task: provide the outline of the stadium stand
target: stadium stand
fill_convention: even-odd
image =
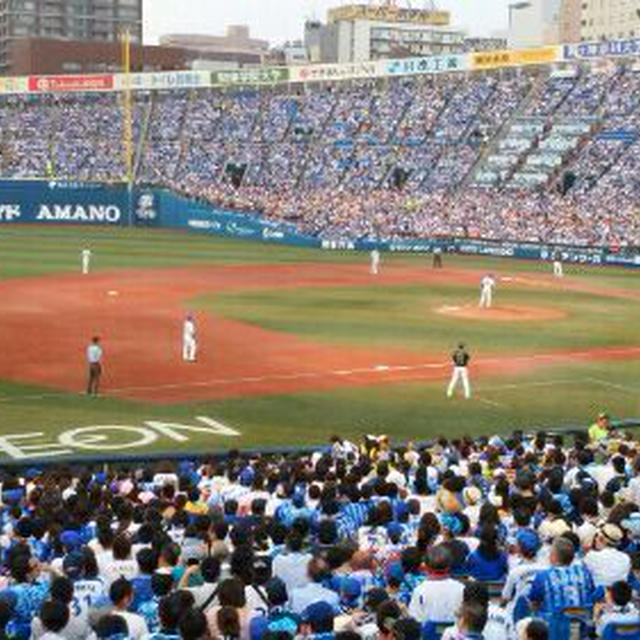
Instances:
[[[134,93],[135,180],[160,185],[230,208],[255,211],[269,218],[291,220],[304,232],[328,239],[393,239],[452,236],[613,247],[635,246],[640,238],[640,228],[636,212],[640,73],[631,68],[610,66],[592,71],[571,68],[542,74],[520,70],[389,79],[383,83],[362,80],[304,89],[280,88],[143,92]],[[122,122],[120,94],[50,95],[0,98],[0,165],[2,177],[121,181],[125,173],[121,144]]]
[[[327,639],[500,639],[637,638],[640,625],[640,487],[637,443],[600,416],[587,435],[524,435],[458,440],[392,447],[387,436],[367,436],[359,447],[337,436],[330,446],[312,453],[252,455],[233,452],[219,459],[166,461],[106,469],[82,464],[2,471],[1,518],[0,636],[7,638],[154,638],[234,638],[251,640],[302,637]]]

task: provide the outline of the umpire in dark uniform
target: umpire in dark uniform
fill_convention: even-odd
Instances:
[[[90,344],[87,349],[88,377],[87,394],[97,396],[102,372],[102,363],[103,351],[100,342],[99,336],[94,336]]]

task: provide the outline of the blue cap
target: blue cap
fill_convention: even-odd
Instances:
[[[442,526],[453,534],[456,535],[462,532],[462,523],[456,515],[447,513],[440,514],[440,521]]]
[[[386,571],[387,579],[391,580],[395,580],[397,582],[402,582],[405,576],[404,571],[400,562],[394,562],[388,566]]]
[[[362,590],[360,581],[355,578],[347,577],[342,580],[340,587],[341,602],[346,605],[352,605],[360,597]]]
[[[253,469],[247,465],[241,472],[239,476],[240,483],[244,486],[250,486],[252,483],[255,475]]]
[[[315,626],[319,626],[333,622],[335,616],[333,607],[328,603],[324,601],[318,601],[306,607],[302,615],[302,620]]]
[[[72,530],[63,531],[60,537],[60,542],[66,547],[72,549],[76,549],[82,545],[82,540],[80,535],[78,531]]]
[[[541,543],[539,535],[534,531],[530,529],[523,529],[517,532],[515,539],[522,551],[528,554],[535,554],[541,548]]]

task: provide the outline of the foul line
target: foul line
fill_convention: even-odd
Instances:
[[[333,377],[347,378],[352,376],[363,375],[384,375],[403,372],[417,372],[431,370],[449,370],[452,365],[448,362],[433,362],[410,365],[387,365],[379,364],[368,367],[311,372],[302,372],[213,379],[190,382],[182,382],[145,386],[135,386],[107,389],[102,396],[108,397],[140,392],[166,391],[191,388],[226,386],[232,385],[318,379]],[[479,359],[474,362],[481,365],[507,364],[511,362],[553,361],[566,362],[576,358],[591,358],[595,351],[577,351],[573,352],[542,354],[533,354],[508,358],[498,357]],[[483,393],[502,390],[574,384],[581,382],[579,378],[503,384],[479,388]],[[72,392],[58,390],[47,393],[29,394],[18,396],[0,396],[0,402],[43,399],[64,396]],[[589,377],[583,379],[630,394],[637,395],[637,391],[630,387],[626,387],[597,378]],[[603,356],[612,355],[635,354],[640,353],[640,347],[623,347],[600,350]],[[394,377],[391,382],[421,381],[420,377]],[[493,406],[505,406],[484,398],[476,398],[480,401]],[[84,397],[84,393],[79,392],[74,395]]]
[[[591,377],[587,377],[586,380],[593,382],[600,385],[615,389],[636,397],[638,396],[638,390],[634,389],[630,387],[618,384],[605,380],[599,378]]]
[[[282,381],[291,381],[303,379],[315,379],[331,377],[346,377],[363,374],[367,375],[386,374],[397,372],[412,372],[426,370],[448,369],[452,366],[448,362],[434,362],[411,365],[376,365],[367,367],[314,372],[302,372],[287,374],[270,374],[262,376],[244,377],[224,379],[212,379],[203,381],[174,383],[152,386],[141,386],[110,389],[108,394],[117,395],[138,392],[167,390],[198,387],[235,385],[245,383],[256,383]],[[496,357],[475,360],[480,365],[504,364],[511,362],[554,361],[565,362],[574,358],[589,358],[593,356],[594,351],[577,351],[557,354],[533,354],[508,358]],[[603,355],[615,355],[640,353],[640,347],[622,347],[602,350]],[[545,386],[547,383],[535,383],[536,386]],[[511,388],[508,384],[503,388]],[[519,384],[512,388],[519,388]],[[564,384],[572,382],[567,380]]]

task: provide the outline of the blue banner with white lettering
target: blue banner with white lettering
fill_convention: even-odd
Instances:
[[[300,234],[295,225],[289,223],[266,220],[253,213],[245,212],[233,212],[215,207],[205,202],[201,202],[177,195],[168,190],[152,189],[138,189],[135,194],[134,213],[137,225],[152,225],[161,227],[180,228],[201,232],[262,241],[311,247],[319,247],[321,242],[317,238]]]
[[[25,223],[99,225],[134,225],[140,227],[174,228],[272,243],[321,248],[328,250],[352,250],[369,251],[375,248],[384,251],[414,253],[431,253],[437,248],[443,253],[457,253],[484,256],[507,257],[537,260],[550,260],[555,252],[562,261],[573,263],[640,267],[640,254],[637,249],[616,250],[603,248],[559,247],[528,243],[501,242],[458,238],[446,239],[410,239],[390,242],[346,239],[321,239],[301,234],[294,224],[264,219],[253,213],[228,211],[207,203],[183,197],[165,189],[136,187],[130,192],[124,184],[111,185],[99,183],[19,180],[21,181],[0,181],[0,223]]]
[[[128,223],[128,192],[125,186],[94,183],[46,181],[0,181],[0,224],[10,222],[16,223],[83,224],[119,225]]]

